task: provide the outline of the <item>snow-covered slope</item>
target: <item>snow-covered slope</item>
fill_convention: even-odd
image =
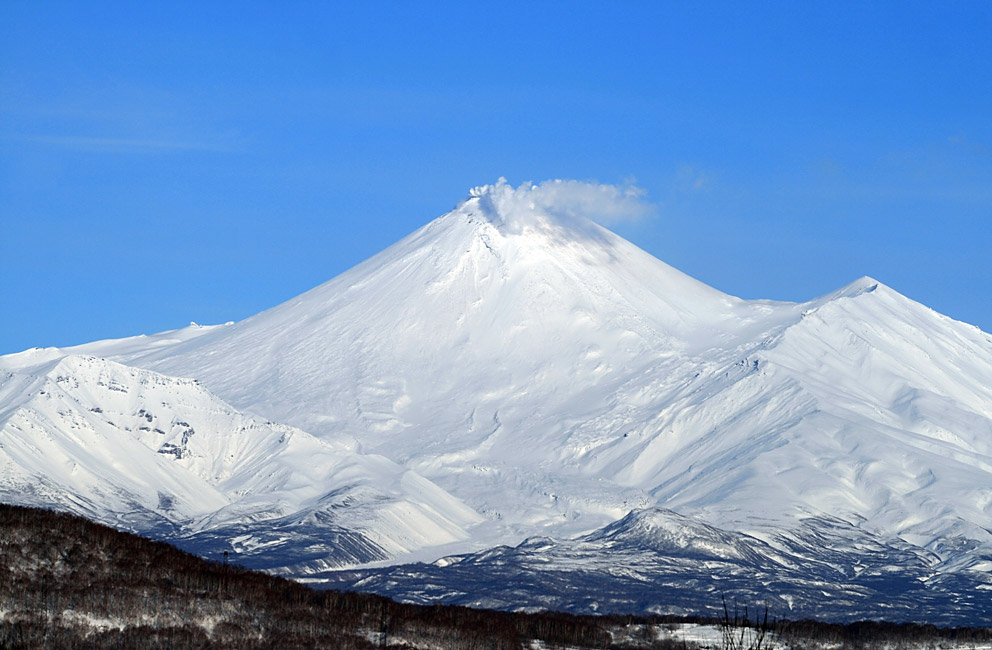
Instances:
[[[428,481],[381,456],[356,453],[352,440],[320,440],[300,430],[249,416],[228,406],[194,380],[174,378],[93,357],[72,355],[15,372],[5,370],[0,386],[0,499],[26,504],[56,506],[103,521],[173,539],[193,535],[218,537],[218,530],[237,528],[224,545],[249,554],[262,544],[254,540],[253,526],[265,531],[289,516],[301,521],[322,515],[329,530],[343,529],[351,535],[353,549],[328,549],[320,568],[396,557],[423,547],[461,540],[481,517]],[[268,537],[265,545],[273,551],[293,536]]]
[[[399,523],[358,516],[343,528],[382,541],[383,557],[460,541],[461,551],[510,544],[538,535],[565,539],[603,530],[633,510],[663,507],[810,562],[818,541],[828,536],[837,571],[870,546],[899,564],[902,552],[934,575],[988,571],[992,560],[992,336],[942,316],[868,277],[807,303],[740,300],[695,281],[553,199],[569,194],[568,182],[511,187],[502,182],[477,189],[459,206],[369,260],[305,294],[239,323],[80,346],[71,350],[34,350],[0,359],[10,375],[0,391],[0,416],[21,412],[34,381],[54,381],[47,367],[66,355],[95,355],[171,377],[193,377],[237,410],[308,432],[316,443],[344,449],[365,472],[367,489],[385,489],[389,498],[360,497],[361,504],[405,503],[392,510]],[[293,507],[266,515],[271,536],[315,549],[293,572],[320,571],[321,544],[302,530],[322,497],[356,481],[329,459],[324,476],[290,453],[284,466],[321,486]],[[272,567],[289,567],[283,555],[262,556],[269,540],[252,526],[254,501],[287,488],[278,483],[251,487],[251,498],[229,502],[193,501],[177,486],[173,509],[211,523],[217,535],[243,539]],[[123,471],[120,485],[98,497],[124,509],[120,494],[138,494],[146,512],[156,498]],[[47,465],[17,459],[14,474],[44,475]],[[199,472],[194,462],[176,457],[166,471]],[[204,468],[222,451],[225,444],[204,452]],[[216,499],[230,499],[230,491],[215,481]],[[418,477],[418,487],[407,489],[400,476]],[[146,474],[166,485],[156,464]],[[137,401],[119,413],[139,414]],[[601,542],[582,537],[585,550]],[[85,407],[107,409],[96,398]]]
[[[781,524],[808,513],[829,513],[886,534],[908,535],[921,546],[959,532],[986,543],[992,523],[992,341],[986,333],[937,314],[869,278],[804,304],[739,300],[699,283],[588,220],[558,214],[534,200],[542,187],[483,186],[455,209],[363,264],[298,298],[237,324],[131,359],[170,374],[196,377],[235,405],[323,436],[352,435],[364,450],[383,454],[420,472],[479,510],[530,533],[535,525],[557,535],[582,533],[625,515],[632,508],[659,504],[752,532],[761,520]]]

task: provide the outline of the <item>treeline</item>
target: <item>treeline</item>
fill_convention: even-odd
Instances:
[[[777,621],[770,629],[777,640],[788,643],[795,648],[818,647],[829,647],[841,650],[866,650],[883,647],[895,650],[902,648],[940,648],[953,647],[970,648],[992,645],[992,625],[992,621],[977,622],[987,627],[939,628],[933,625],[925,624],[864,621],[846,624],[834,624],[817,621]]]
[[[458,606],[419,606],[403,604],[376,595],[315,590],[292,581],[199,558],[168,545],[118,531],[69,514],[0,504],[0,650],[11,648],[201,648],[205,650],[272,648],[424,648],[478,650],[516,650],[529,647],[529,641],[541,641],[546,648],[664,648],[685,646],[664,638],[664,632],[685,624],[750,626],[767,625],[768,637],[795,649],[829,647],[839,649],[960,646],[992,644],[992,630],[988,627],[945,629],[927,625],[864,622],[844,625],[807,621],[749,621],[746,615],[726,619],[676,616],[578,616],[560,613],[526,614],[472,609]]]
[[[977,621],[974,627],[943,628],[928,624],[863,621],[842,624],[811,620],[796,620],[765,618],[764,608],[752,608],[749,614],[744,611],[734,612],[734,604],[726,617],[663,615],[658,616],[608,615],[595,618],[605,630],[659,628],[671,631],[688,624],[715,627],[726,634],[743,627],[767,632],[760,647],[785,647],[791,650],[874,650],[885,647],[889,650],[931,648],[972,648],[992,646],[992,621]],[[654,646],[646,643],[645,648],[662,647],[663,639]],[[720,648],[734,647],[725,641],[716,646]],[[755,639],[759,636],[754,634],[743,637],[747,639]],[[680,642],[670,647],[683,648]],[[738,603],[741,610],[747,604]]]

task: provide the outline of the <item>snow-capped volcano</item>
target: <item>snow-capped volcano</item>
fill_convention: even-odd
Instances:
[[[732,351],[800,316],[794,305],[736,299],[690,278],[601,227],[580,217],[555,215],[529,199],[540,187],[511,188],[503,183],[478,189],[460,206],[347,273],[267,312],[184,343],[129,360],[171,375],[196,377],[235,405],[319,435],[355,435],[363,450],[384,454],[431,477],[481,511],[510,524],[552,526],[569,533],[586,531],[654,501],[642,485],[629,481],[623,486],[597,468],[604,444],[613,444],[636,425],[626,414],[644,401],[652,377],[679,383],[701,371],[700,358],[714,370],[737,360]],[[611,423],[590,430],[588,422],[606,417]],[[637,397],[617,399],[632,390]]]
[[[239,407],[323,436],[354,435],[363,450],[378,453],[418,470],[476,508],[513,524],[551,526],[556,534],[584,532],[626,514],[632,507],[660,505],[740,525],[815,511],[849,517],[890,534],[912,531],[923,544],[950,523],[940,512],[992,529],[988,469],[992,464],[992,343],[984,332],[936,314],[868,277],[806,304],[738,300],[694,280],[592,222],[541,206],[542,186],[510,187],[502,183],[480,188],[457,208],[347,273],[260,315],[134,360],[168,374],[194,377]]]
[[[357,458],[385,458],[432,489],[392,490],[390,499],[406,499],[436,516],[416,543],[401,543],[386,557],[461,540],[464,550],[519,543],[528,536],[582,537],[585,550],[632,510],[662,507],[736,535],[808,558],[810,522],[830,520],[830,547],[849,560],[868,544],[907,553],[934,572],[986,570],[992,566],[992,346],[992,337],[970,325],[948,319],[867,277],[808,303],[740,300],[682,274],[582,215],[632,206],[615,188],[557,181],[513,188],[502,182],[478,188],[457,207],[365,262],[311,291],[234,325],[79,347],[70,353],[97,355],[165,377],[192,377],[235,409],[313,435],[313,444],[338,445]],[[0,419],[23,401],[29,384],[64,353],[49,349],[0,358],[0,368],[8,368]],[[227,502],[195,501],[200,517]],[[287,512],[278,529],[291,538],[295,520]],[[331,485],[336,465],[329,461],[320,485]],[[27,436],[7,426],[4,436]],[[362,532],[375,537],[375,523]]]

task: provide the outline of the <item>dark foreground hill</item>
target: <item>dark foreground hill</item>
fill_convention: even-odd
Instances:
[[[546,643],[586,647],[606,647],[610,636],[595,622],[565,615],[522,615],[457,607],[426,607],[400,604],[380,596],[313,590],[292,581],[197,558],[166,544],[118,531],[72,515],[0,504],[0,647],[33,648],[367,648],[390,647],[523,649],[523,640],[543,639]]]
[[[992,630],[870,623],[835,625],[805,621],[769,623],[765,634],[736,622],[684,617],[577,616],[554,613],[514,613],[453,606],[416,606],[373,595],[314,590],[289,580],[201,559],[166,544],[119,531],[70,514],[0,504],[0,648],[203,648],[333,648],[337,649],[392,648],[448,649],[605,648],[620,650],[637,648],[760,647],[754,643],[762,637],[764,648],[992,647]],[[695,633],[703,645],[684,641]],[[729,632],[746,644],[730,643]]]

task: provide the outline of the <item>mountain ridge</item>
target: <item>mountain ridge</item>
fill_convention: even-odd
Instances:
[[[568,186],[552,183],[513,188],[503,182],[475,189],[467,200],[377,255],[308,292],[238,323],[79,346],[64,353],[95,351],[117,363],[166,376],[194,377],[235,412],[295,429],[370,470],[368,482],[348,485],[356,494],[388,484],[386,503],[406,503],[361,528],[362,513],[375,511],[376,495],[255,519],[243,512],[204,531],[185,529],[191,548],[216,549],[233,539],[254,539],[255,561],[291,575],[314,576],[338,564],[320,561],[320,549],[295,566],[284,562],[296,530],[300,547],[319,542],[322,521],[330,535],[363,534],[375,550],[347,562],[390,562],[515,545],[535,536],[558,539],[567,547],[636,511],[661,508],[730,534],[751,536],[776,549],[807,548],[809,521],[829,521],[839,562],[853,562],[861,542],[917,558],[922,575],[980,573],[992,564],[992,464],[992,337],[977,328],[949,319],[866,276],[824,296],[802,303],[739,299],[699,283],[590,220],[572,202],[557,203]],[[1,357],[0,415],[17,409],[26,384],[45,374],[64,352],[47,348]],[[406,473],[424,482],[409,491],[395,480]],[[419,537],[411,531],[428,519],[438,527]],[[263,529],[266,520],[280,532],[274,536]]]

